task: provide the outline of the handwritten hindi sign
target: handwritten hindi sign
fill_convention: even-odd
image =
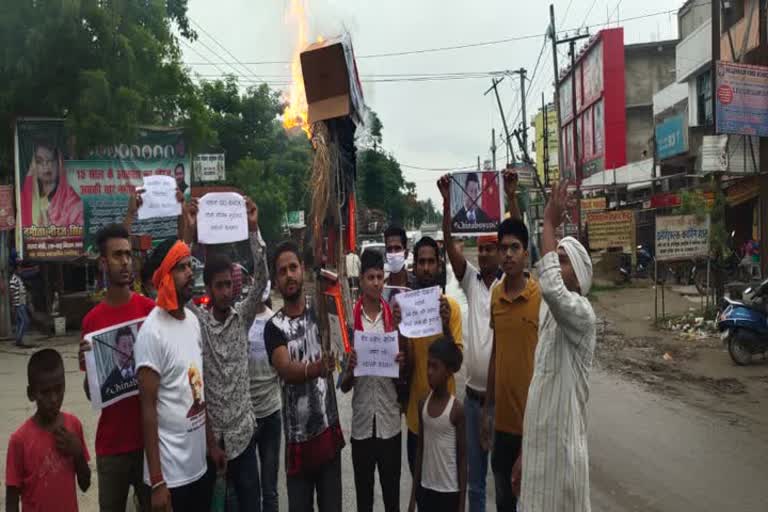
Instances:
[[[199,242],[205,244],[221,244],[241,241],[248,239],[248,230],[246,206],[245,199],[237,193],[224,192],[222,193],[209,193],[200,198],[197,224]]]
[[[152,176],[146,176],[143,181],[143,187],[144,191],[141,195],[142,200],[142,204],[138,211],[138,216],[139,220],[143,220],[152,218],[175,217],[181,215],[181,205],[176,197],[177,183],[173,177],[161,175],[156,175]]]
[[[399,350],[398,341],[398,336],[396,332],[382,333],[355,331],[354,344],[357,355],[357,365],[354,370],[354,377],[373,376],[397,378],[399,374],[399,367],[395,360]]]
[[[657,261],[685,260],[709,256],[710,217],[698,218],[694,215],[679,215],[675,216],[656,216],[655,256]]]
[[[440,315],[440,287],[432,287],[398,294],[395,300],[399,304],[401,312],[401,322],[399,328],[401,334],[406,337],[417,338],[437,335],[442,332],[442,321]]]

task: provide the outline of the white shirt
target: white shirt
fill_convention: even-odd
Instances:
[[[351,252],[346,255],[346,268],[348,277],[355,278],[359,277],[361,268],[361,264],[360,259],[356,253]]]
[[[389,439],[401,433],[401,426],[400,407],[394,380],[386,377],[363,376],[355,378],[354,391],[352,402],[353,415],[352,420],[352,438],[356,440],[363,440],[373,437],[374,418],[375,420],[375,438],[380,439]],[[363,308],[362,315],[363,331],[368,332],[374,332],[381,333],[385,332],[382,313],[380,312],[375,319],[369,319]]]
[[[589,461],[587,443],[587,404],[589,396],[588,380],[596,341],[596,317],[588,299],[566,289],[563,281],[557,252],[551,251],[538,262],[542,300],[539,325],[539,337],[535,357],[534,373],[529,389],[524,422],[521,508],[522,512],[548,512],[555,511],[590,512]]]
[[[201,478],[206,471],[206,416],[204,398],[202,348],[202,337],[198,319],[189,309],[185,309],[185,319],[178,320],[161,308],[155,306],[140,329],[134,350],[137,371],[144,367],[152,369],[160,376],[157,403],[159,450],[162,473],[167,487],[172,488],[184,486]],[[150,483],[149,469],[145,457],[144,470],[144,481]]]
[[[280,410],[282,405],[279,377],[277,373],[270,363],[265,346],[264,331],[266,324],[273,315],[272,309],[266,308],[262,313],[257,314],[248,334],[250,346],[249,357],[250,392],[253,412],[257,419],[265,418]]]
[[[467,261],[465,273],[460,284],[467,298],[468,306],[468,326],[464,349],[467,372],[467,386],[478,392],[484,393],[486,389],[489,362],[492,350],[493,334],[490,328],[491,290],[500,281],[497,277],[489,288],[482,279],[478,270]]]

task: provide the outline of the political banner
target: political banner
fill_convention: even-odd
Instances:
[[[0,185],[0,231],[6,231],[14,229],[15,223],[13,186],[8,185]]]
[[[635,227],[634,212],[627,210],[620,211],[598,212],[589,212],[586,219],[588,231],[590,249],[594,250],[621,247],[624,252],[634,252]]]
[[[768,136],[768,67],[717,61],[716,95],[716,133],[721,134],[730,134],[751,135],[763,137]]]
[[[710,219],[708,215],[704,217],[698,217],[694,215],[678,215],[674,216],[656,216],[655,257],[657,261],[685,260],[708,257],[709,253]]]
[[[91,344],[91,350],[85,353],[85,358],[88,384],[93,408],[97,410],[138,394],[138,384],[136,374],[134,354],[134,346],[139,330],[145,318],[122,323],[96,331],[85,336],[85,340]]]
[[[130,194],[142,184],[145,177],[157,175],[172,176],[187,198],[190,193],[190,161],[181,131],[140,129],[135,143],[100,146],[84,152],[77,153],[61,119],[18,119],[16,126],[16,147],[18,156],[15,169],[16,187],[17,221],[21,229],[16,230],[17,246],[24,259],[43,260],[66,260],[80,257],[89,252],[95,252],[95,235],[105,225],[123,222]],[[134,234],[151,234],[157,241],[177,235],[177,218],[153,218],[133,223]]]
[[[500,173],[492,171],[484,172],[469,172],[455,173],[451,175],[450,194],[450,206],[453,235],[472,235],[495,234],[502,219],[503,205],[502,188],[500,184]]]

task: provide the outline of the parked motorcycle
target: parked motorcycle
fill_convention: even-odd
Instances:
[[[706,295],[710,293],[708,285],[715,280],[716,276],[719,275],[723,283],[727,283],[735,281],[748,282],[751,278],[750,270],[742,264],[742,257],[736,249],[734,241],[735,231],[730,233],[727,249],[727,256],[723,259],[711,259],[710,263],[709,276],[707,274],[707,261],[703,260],[697,261],[695,266],[692,271],[693,276],[693,280],[699,294]]]
[[[752,360],[753,356],[761,354],[765,357],[768,352],[768,279],[755,289],[749,287],[744,293],[744,300],[740,302],[725,298],[721,303],[720,312],[718,316],[718,328],[721,332],[721,338],[727,347],[732,360],[739,366],[748,365]]]

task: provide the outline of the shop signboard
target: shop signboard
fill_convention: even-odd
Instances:
[[[676,215],[672,216],[656,216],[655,255],[657,261],[664,261],[687,260],[707,257],[709,253],[710,221],[709,216],[699,217],[695,215]]]
[[[729,134],[752,135],[763,137],[768,136],[768,67],[720,61],[717,64],[716,93],[716,132],[722,134]]]
[[[590,248],[594,250],[621,247],[624,252],[632,252],[634,247],[635,231],[635,223],[634,212],[629,210],[620,210],[622,211],[598,212],[593,212],[587,213],[587,220]]]
[[[178,130],[139,129],[138,138],[132,143],[97,147],[76,155],[62,119],[18,119],[16,126],[16,148],[18,157],[15,168],[17,216],[16,244],[23,258],[35,260],[70,260],[95,251],[95,234],[105,225],[122,222],[130,196],[146,176],[161,175],[172,176],[186,198],[190,193],[190,162],[182,132]],[[177,222],[175,218],[154,218],[135,222],[132,229],[135,234],[149,233],[158,240],[177,236]]]
[[[677,114],[669,117],[656,125],[655,131],[657,156],[660,161],[687,152],[687,147],[685,121],[683,114]]]

